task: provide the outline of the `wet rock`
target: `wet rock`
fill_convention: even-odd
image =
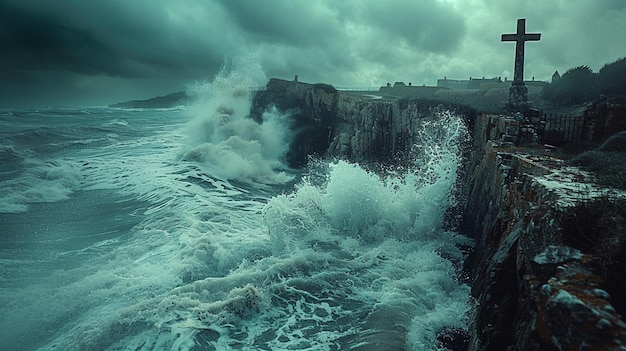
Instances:
[[[290,115],[291,129],[294,135],[286,161],[293,167],[304,166],[311,156],[345,158],[361,163],[392,164],[397,165],[410,162],[412,147],[415,143],[416,131],[422,120],[434,117],[433,111],[442,106],[442,102],[412,99],[387,99],[373,100],[364,96],[339,92],[331,86],[323,84],[310,84],[294,81],[271,79],[265,90],[257,92],[254,96],[250,116],[261,123],[263,114],[269,107],[274,106]],[[445,109],[454,110],[467,117],[469,125],[477,113],[473,110],[452,104],[446,104]]]
[[[545,343],[551,344],[559,350],[624,350],[626,346],[626,325],[611,305],[609,293],[600,288],[604,281],[601,275],[593,272],[584,262],[587,257],[581,257],[557,267],[555,275],[539,286],[538,281],[534,282],[533,299],[537,307],[536,326],[538,334]]]
[[[583,172],[534,150],[521,149],[516,147],[502,148],[497,141],[506,134],[507,124],[500,121],[498,116],[479,116],[474,132],[474,156],[468,165],[467,182],[467,199],[463,222],[465,231],[475,238],[476,245],[473,266],[472,294],[477,304],[475,324],[471,331],[470,350],[626,350],[626,328],[619,313],[622,309],[620,302],[612,301],[610,297],[624,296],[626,287],[623,281],[626,263],[626,213],[624,201],[600,201],[599,205],[576,207],[582,201],[591,201],[602,193]],[[583,197],[577,190],[585,189]]]

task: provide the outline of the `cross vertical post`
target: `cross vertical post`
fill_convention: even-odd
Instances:
[[[527,103],[527,88],[525,87],[523,73],[524,75],[524,65],[525,43],[527,41],[539,41],[541,37],[541,33],[525,33],[525,19],[517,19],[517,29],[515,34],[502,34],[501,41],[511,41],[516,42],[516,48],[514,72],[514,78],[509,95],[509,105],[518,108],[523,108]]]

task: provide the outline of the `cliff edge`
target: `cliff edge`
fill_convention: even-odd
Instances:
[[[362,163],[390,164],[400,164],[408,161],[410,148],[413,144],[414,131],[421,121],[432,116],[431,110],[443,104],[439,101],[404,98],[398,99],[381,99],[366,95],[340,92],[328,84],[314,84],[276,79],[271,79],[268,83],[266,89],[255,93],[252,104],[251,117],[261,123],[263,112],[272,105],[290,115],[291,129],[294,134],[287,157],[288,164],[293,167],[303,166],[311,155],[339,157]],[[446,104],[446,108],[457,111],[467,118],[467,122],[471,125],[476,115],[476,111],[463,105]]]
[[[471,108],[446,103],[446,108],[465,116],[472,133],[472,146],[467,149],[458,189],[462,194],[462,231],[476,241],[470,264],[472,295],[476,302],[475,317],[468,348],[473,351],[535,350],[626,350],[626,325],[622,318],[626,313],[626,303],[620,300],[626,293],[626,196],[623,191],[597,185],[596,177],[565,160],[553,148],[538,145],[537,131],[527,124],[520,115],[479,115]],[[362,163],[401,164],[410,160],[415,126],[432,115],[431,111],[443,102],[417,99],[374,99],[370,96],[343,93],[326,84],[314,84],[272,79],[266,89],[255,94],[250,115],[261,123],[263,112],[271,106],[290,113],[295,136],[288,155],[290,166],[301,166],[307,162],[309,155],[338,156]],[[591,118],[590,130],[599,130],[600,122]]]
[[[478,304],[469,350],[623,350],[626,346],[626,325],[622,320],[626,307],[620,299],[626,292],[626,203],[623,191],[596,186],[593,175],[570,165],[550,149],[538,148],[516,148],[502,141],[518,135],[519,125],[509,116],[482,115],[477,119],[474,131],[474,156],[470,163],[466,181],[468,190],[463,229],[476,240],[473,270],[472,294]]]

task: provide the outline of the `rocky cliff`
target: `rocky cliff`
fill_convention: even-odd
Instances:
[[[621,318],[626,312],[626,303],[620,300],[626,292],[626,202],[622,193],[594,185],[594,176],[567,164],[550,149],[513,147],[518,140],[535,141],[537,135],[515,118],[499,115],[476,115],[475,110],[452,105],[447,106],[466,116],[473,135],[473,145],[469,151],[459,189],[465,196],[462,228],[476,243],[471,261],[472,294],[476,302],[475,322],[471,329],[470,350],[626,350],[626,325]],[[389,100],[368,98],[339,92],[325,84],[309,84],[272,79],[265,90],[257,93],[253,102],[252,117],[260,120],[264,110],[271,104],[292,115],[295,136],[288,157],[292,167],[306,163],[309,154],[339,156],[362,162],[401,163],[409,160],[415,127],[441,102],[410,99]]]
[[[329,85],[323,84],[311,84],[275,79],[271,79],[264,90],[256,93],[252,105],[252,117],[259,121],[263,112],[271,105],[291,115],[292,129],[295,135],[287,157],[288,163],[292,166],[300,166],[306,163],[308,155],[319,155],[343,157],[362,163],[374,163],[383,164],[391,162],[398,164],[407,161],[417,125],[421,123],[420,119],[430,118],[432,110],[440,106],[442,102],[413,99],[375,99],[359,95],[339,92]],[[457,110],[467,117],[470,125],[476,113],[473,109],[448,103],[448,108]]]
[[[474,131],[474,158],[470,163],[466,181],[468,193],[464,217],[465,231],[476,239],[472,293],[477,303],[476,317],[469,350],[623,350],[626,346],[626,326],[621,319],[625,304],[619,300],[626,291],[625,211],[622,193],[595,186],[593,176],[568,164],[550,150],[514,148],[502,140],[517,137],[519,126],[513,118],[486,115],[478,117]]]

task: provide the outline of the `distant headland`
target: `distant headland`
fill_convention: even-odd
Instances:
[[[189,97],[185,91],[168,94],[164,96],[159,96],[152,98],[144,100],[134,100],[112,104],[109,105],[109,107],[114,108],[124,108],[128,109],[139,108],[168,108],[185,105],[189,103]]]

